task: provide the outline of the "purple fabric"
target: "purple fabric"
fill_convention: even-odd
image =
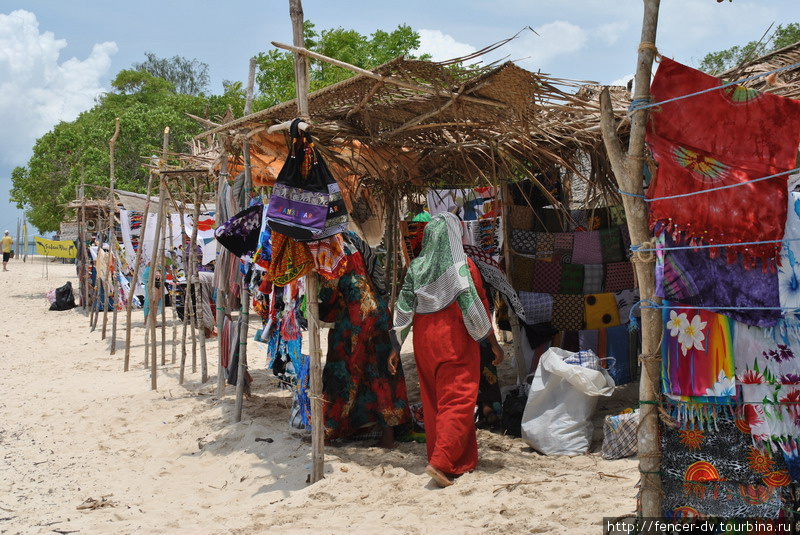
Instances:
[[[747,270],[739,263],[728,264],[725,254],[711,259],[706,249],[682,249],[659,252],[656,270],[656,292],[659,297],[693,306],[714,307],[780,307],[777,274],[767,269],[766,274],[759,265]],[[775,325],[781,316],[780,310],[715,310],[719,313],[746,324],[761,327],[770,327]],[[686,244],[679,244],[667,233],[662,233],[658,240],[668,248]]]

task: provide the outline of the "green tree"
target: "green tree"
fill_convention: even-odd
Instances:
[[[305,48],[368,70],[401,55],[413,57],[412,52],[420,46],[420,35],[408,25],[400,25],[392,31],[377,30],[368,37],[354,30],[339,28],[324,30],[318,33],[312,21],[306,21],[304,27]],[[293,54],[285,51],[272,50],[257,56],[258,69],[256,79],[260,95],[256,102],[256,108],[265,108],[295,98],[294,63]],[[354,76],[351,71],[312,59],[309,66],[310,78],[310,89],[314,91]],[[427,55],[419,59],[428,59]]]
[[[120,118],[121,133],[115,147],[116,184],[121,189],[144,192],[149,171],[143,166],[146,156],[160,153],[164,126],[171,127],[170,151],[186,152],[189,139],[203,131],[204,127],[188,117],[185,113],[217,119],[231,105],[240,115],[243,108],[242,91],[230,90],[221,95],[207,97],[182,94],[176,91],[174,84],[144,71],[122,70],[112,82],[113,91],[102,96],[93,108],[81,114],[73,122],[62,122],[36,141],[28,166],[13,169],[11,199],[26,212],[29,221],[42,232],[57,230],[65,215],[64,204],[75,198],[75,191],[83,173],[87,184],[107,186],[109,182],[109,156],[108,142],[113,133],[116,116]],[[87,188],[87,195],[94,190]]]
[[[698,68],[710,74],[717,74],[737,66],[744,62],[749,61],[770,52],[790,45],[800,41],[800,23],[790,23],[785,26],[779,24],[775,31],[764,41],[752,41],[742,46],[734,46],[728,49],[707,54],[700,63]]]
[[[170,58],[160,58],[151,52],[145,52],[146,61],[134,64],[132,69],[146,72],[156,77],[169,81],[174,85],[177,92],[189,95],[198,95],[207,90],[209,83],[208,65],[196,59],[189,60],[177,55]]]

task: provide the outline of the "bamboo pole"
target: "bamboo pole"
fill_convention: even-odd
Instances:
[[[310,361],[310,379],[312,423],[312,463],[311,484],[324,478],[324,432],[322,396],[322,379],[318,301],[318,279],[315,271],[306,276],[306,293],[309,320],[308,325]],[[308,118],[308,97],[309,83],[306,58],[300,51],[304,45],[303,21],[304,17],[301,0],[289,0],[295,50],[294,58],[297,96],[297,106],[299,118]]]
[[[245,375],[247,371],[247,347],[249,324],[250,291],[247,282],[247,273],[242,275],[240,295],[239,349],[239,353],[234,420],[239,423],[242,418],[243,399],[245,388]],[[245,205],[249,201],[252,184],[249,137],[243,143]],[[256,63],[256,57],[250,58],[246,101],[244,115],[248,115],[252,112],[253,91]]]
[[[151,193],[153,174],[152,172],[148,174],[147,191],[147,202],[146,200],[140,231],[139,245],[136,253],[134,270],[131,282],[131,292],[126,307],[126,335],[124,365],[124,371],[129,371],[130,355],[132,303],[132,299],[138,286],[138,279],[139,275],[142,251],[142,246],[145,233],[149,209],[151,201]]]
[[[658,422],[658,406],[661,362],[659,347],[662,330],[662,323],[660,310],[647,308],[642,310],[642,353],[640,357],[643,369],[640,379],[640,421],[638,431],[639,468],[641,476],[640,516],[659,517],[661,503],[660,452]],[[631,131],[627,153],[625,154],[616,132],[610,96],[606,87],[600,97],[602,135],[612,168],[620,189],[639,195],[643,193],[644,147],[648,109],[643,109],[632,112]],[[633,99],[649,99],[650,78],[655,52],[655,44],[660,0],[644,0],[643,24],[635,80],[636,94]],[[648,224],[646,205],[643,198],[625,195],[622,199],[633,244],[644,244],[652,239]],[[655,295],[654,259],[648,262],[635,256],[634,260],[642,300],[648,299],[661,302]]]
[[[179,375],[179,384],[183,384],[185,375],[185,367],[187,355],[186,342],[188,322],[188,316],[190,308],[189,300],[190,298],[190,277],[192,273],[191,268],[191,262],[190,258],[192,245],[190,243],[189,248],[184,248],[183,253],[183,264],[185,268],[186,278],[186,284],[184,292],[183,307],[182,333],[180,370]],[[184,224],[185,206],[183,201],[179,207],[179,213],[181,218],[182,234],[184,231]],[[182,183],[182,200],[186,198],[185,186]],[[194,224],[196,227],[196,220]]]
[[[161,267],[161,285],[159,293],[162,302],[161,311],[161,366],[166,365],[166,333],[167,329],[166,320],[167,274],[166,254],[168,234],[166,229],[169,229],[171,235],[172,224],[172,220],[166,200],[167,192],[169,188],[168,177],[164,177],[164,194],[161,198],[160,205],[164,213],[164,225],[162,239],[163,246],[159,249],[160,261],[158,265]],[[171,249],[173,243],[169,242],[169,248]]]
[[[514,358],[517,370],[518,384],[522,384],[526,377],[529,371],[526,367],[522,347],[522,336],[519,321],[509,301],[504,297],[508,310],[509,321],[512,328],[512,339],[514,354]],[[507,273],[511,276],[512,260],[510,252],[509,227],[509,213],[510,197],[508,183],[504,181],[501,191],[503,238],[504,245],[503,249]]]
[[[81,246],[82,267],[79,278],[82,306],[85,311],[88,304],[88,277],[86,272],[88,265],[88,253],[86,244],[85,223],[85,201],[84,196],[85,172],[82,168],[81,177],[81,181],[79,193],[81,202],[79,224],[79,238]]]
[[[172,332],[171,355],[171,363],[175,365],[177,358],[176,352],[177,348],[177,333],[176,294],[177,283],[176,258],[173,226],[170,219],[169,229],[170,257],[170,271],[172,280],[172,284],[169,291],[171,308]],[[180,239],[183,240],[183,232],[181,231]],[[172,201],[172,196],[168,189],[168,194]],[[181,229],[183,228],[183,222],[181,219]]]
[[[113,135],[109,142],[109,163],[110,167],[109,202],[109,207],[108,228],[107,226],[109,248],[108,255],[108,264],[106,272],[106,280],[103,287],[107,288],[112,287],[112,298],[116,310],[117,301],[115,289],[116,285],[111,278],[111,285],[109,282],[114,264],[114,256],[117,250],[111,247],[112,239],[114,235],[114,214],[115,210],[114,191],[115,182],[114,153],[115,143],[118,138],[120,129],[120,119],[116,117],[115,124],[115,130]],[[101,334],[101,339],[105,339],[106,335],[108,319],[108,294],[106,297],[104,305],[103,324]],[[112,342],[111,354],[115,354],[115,349]]]

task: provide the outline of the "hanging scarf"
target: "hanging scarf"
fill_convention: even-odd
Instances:
[[[437,312],[457,302],[462,314],[466,328],[473,340],[482,340],[491,330],[491,324],[487,313],[479,297],[470,273],[462,243],[462,228],[459,220],[455,215],[445,212],[437,215],[426,225],[420,255],[410,264],[404,283],[396,304],[395,330],[400,331],[402,341],[407,333],[415,313],[428,314]]]
[[[335,235],[318,241],[308,242],[308,246],[311,253],[314,258],[315,265],[318,272],[323,278],[331,280],[337,279],[343,275],[347,268],[347,256],[344,250],[344,241],[340,233]]]
[[[724,316],[705,310],[680,308],[680,305],[666,302],[663,312],[664,334],[662,345],[662,389],[669,399],[679,424],[686,427],[703,426],[706,420],[715,418],[720,406],[731,405],[736,398],[733,347],[734,321]]]
[[[744,415],[750,428],[755,445],[760,448],[776,446],[783,452],[794,481],[800,480],[800,457],[797,452],[800,441],[800,357],[799,326],[795,323],[771,329],[763,329],[741,325],[737,327],[734,340],[737,379],[741,386],[744,405]]]
[[[781,307],[800,307],[800,193],[792,192],[789,196],[789,201],[783,245],[781,251],[781,262],[778,272],[778,285],[779,303]],[[787,311],[783,313],[795,315],[800,311]]]
[[[655,198],[688,193],[744,182],[792,169],[796,166],[797,147],[800,143],[800,102],[770,94],[764,94],[738,85],[663,104],[652,113],[648,126],[647,140],[659,169],[647,193],[648,197]],[[689,241],[701,239],[716,243],[782,240],[786,214],[787,176],[786,175],[748,185],[680,198],[649,202],[651,224],[666,223],[669,231],[682,232]],[[719,79],[665,58],[661,62],[651,87],[652,99],[657,102],[721,85]],[[754,246],[728,247],[723,251],[732,263],[741,253],[746,267],[754,267],[760,257],[766,266],[773,266],[779,252],[778,243]],[[718,250],[708,249],[713,256]]]
[[[525,310],[517,294],[500,266],[493,258],[490,253],[478,247],[465,245],[463,250],[475,263],[487,285],[502,295],[508,302],[516,315],[524,322],[526,322]]]
[[[283,286],[305,275],[314,268],[314,259],[307,244],[300,243],[278,232],[272,232],[272,244],[273,258],[267,273],[270,278],[276,286]]]

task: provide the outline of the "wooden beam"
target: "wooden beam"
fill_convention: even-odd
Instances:
[[[660,449],[658,423],[658,403],[660,385],[661,363],[659,352],[662,329],[661,312],[656,309],[646,308],[642,311],[642,353],[640,357],[642,368],[640,380],[640,421],[638,431],[639,466],[641,477],[641,516],[659,517],[661,513]],[[641,195],[643,191],[644,147],[648,110],[643,108],[632,113],[628,151],[626,155],[618,138],[609,91],[606,87],[600,95],[602,135],[614,174],[621,190]],[[655,51],[655,44],[660,0],[644,0],[643,24],[635,80],[636,94],[633,99],[649,99],[650,80]],[[633,244],[644,244],[652,239],[648,224],[647,209],[643,198],[625,195],[622,199]],[[655,295],[654,257],[650,262],[640,260],[634,262],[642,300],[660,301]]]

